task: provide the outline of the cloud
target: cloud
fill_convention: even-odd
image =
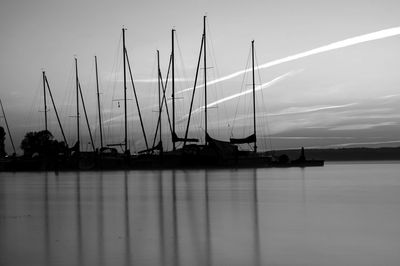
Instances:
[[[254,69],[263,69],[272,67],[280,64],[297,60],[310,56],[351,46],[371,41],[378,40],[395,36],[400,35],[400,27],[395,27],[386,29],[350,38],[340,41],[336,42],[313,49],[300,53],[272,61],[268,62],[257,67]],[[247,69],[241,70],[217,79],[207,82],[207,85],[211,85],[214,84],[231,79],[251,71],[253,69],[249,68]],[[193,88],[187,88],[177,93],[177,94],[187,92],[193,90]],[[204,84],[198,86],[198,88],[204,87]]]

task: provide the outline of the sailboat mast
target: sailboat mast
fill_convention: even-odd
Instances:
[[[123,53],[122,51],[123,57],[123,67],[124,85],[124,138],[125,152],[129,151],[128,150],[127,135],[127,100],[126,96],[127,92],[126,81],[126,59],[125,36],[125,28],[122,29],[123,39]]]
[[[46,86],[45,82],[46,78],[45,75],[45,71],[42,71],[43,81],[43,92],[44,108],[45,124],[45,128],[46,132],[48,130],[47,115],[47,109],[46,92]]]
[[[98,74],[97,57],[96,55],[95,57],[95,61],[96,79],[96,84],[97,94],[98,112],[99,119],[100,135],[100,148],[103,148],[103,139],[102,124],[101,111],[100,98],[99,87]]]
[[[204,16],[203,19],[203,36],[204,44],[203,42],[204,48],[204,95],[205,103],[204,107],[205,107],[204,113],[205,117],[205,143],[207,146],[207,134],[208,136],[207,129],[207,74],[206,55],[206,16]]]
[[[78,145],[77,150],[79,153],[80,149],[80,129],[79,116],[80,118],[79,109],[79,85],[78,70],[77,59],[75,56],[75,65],[76,83],[76,112],[77,130],[77,141]]]
[[[175,60],[174,55],[174,39],[175,29],[172,29],[171,33],[172,37],[172,50],[171,54],[172,66],[172,121],[173,127],[172,125],[173,132],[173,136],[176,136],[175,125],[175,70],[174,65]],[[174,139],[173,138],[173,149],[175,152],[176,148]]]
[[[157,68],[158,86],[158,93],[159,111],[159,138],[160,144],[162,141],[162,125],[161,127],[162,116],[161,93],[161,89],[160,68],[159,50],[157,50]]]
[[[2,103],[1,99],[0,98],[0,103],[3,115],[7,129],[8,135],[9,133],[11,143],[14,153],[15,155],[16,153],[16,152],[14,144],[10,131],[8,123],[6,117],[4,109]]]
[[[254,62],[254,40],[252,40],[252,78],[253,102],[253,117],[254,135],[255,136],[254,143],[254,151],[256,154],[257,150],[256,133],[256,116],[255,99],[255,79]]]

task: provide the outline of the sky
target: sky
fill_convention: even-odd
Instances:
[[[70,147],[76,141],[74,56],[78,59],[78,69],[90,125],[97,147],[100,139],[97,113],[94,56],[98,57],[102,112],[104,124],[104,136],[106,144],[123,142],[123,110],[122,39],[121,28],[126,27],[126,45],[132,70],[148,142],[153,143],[158,104],[156,50],[160,51],[161,72],[166,76],[171,45],[171,29],[176,29],[175,56],[177,102],[176,118],[178,136],[184,135],[203,28],[203,16],[207,15],[207,79],[210,83],[207,89],[209,135],[222,140],[249,136],[253,132],[252,115],[251,72],[242,73],[251,66],[250,50],[251,40],[255,40],[256,68],[256,100],[258,145],[263,150],[305,147],[314,148],[368,146],[400,146],[400,76],[400,34],[400,1],[341,1],[226,1],[88,1],[4,0],[0,4],[0,93],[14,142],[18,148],[26,132],[42,130],[44,126],[42,71],[46,73]],[[203,65],[201,66],[189,136],[204,139],[204,110]],[[128,89],[129,145],[133,152],[145,148],[131,85]],[[61,136],[51,102],[48,101],[49,129],[58,140]],[[166,149],[171,149],[170,135],[165,112],[162,118],[163,141]],[[89,149],[90,145],[83,114],[81,114],[82,148]],[[167,86],[168,105],[171,105],[171,87]],[[10,152],[9,136],[6,136],[6,150]],[[2,117],[0,126],[6,127]]]

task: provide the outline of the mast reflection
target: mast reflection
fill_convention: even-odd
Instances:
[[[212,247],[211,238],[210,214],[209,201],[209,182],[208,171],[209,170],[205,169],[205,183],[204,181],[205,187],[205,226],[206,238],[205,245],[206,257],[205,259],[206,265],[212,265],[211,254]]]
[[[97,212],[97,222],[98,220],[97,229],[97,234],[98,238],[97,242],[98,254],[98,265],[100,266],[104,265],[104,216],[103,218],[104,210],[104,193],[103,188],[104,184],[103,183],[103,172],[99,172],[99,178],[97,184],[98,196],[97,200],[98,202],[97,207],[98,205]]]
[[[44,224],[44,245],[45,265],[50,265],[51,257],[50,259],[51,254],[50,245],[50,220],[49,199],[49,182],[48,174],[47,170],[44,174],[44,217],[45,215]]]
[[[76,217],[77,221],[76,220],[77,230],[77,265],[83,265],[83,254],[82,247],[83,249],[82,236],[82,223],[81,202],[81,184],[80,171],[76,172],[76,207],[77,213]]]
[[[261,261],[260,240],[259,220],[258,203],[258,185],[257,170],[255,167],[253,170],[253,205],[253,222],[254,228],[253,232],[254,246],[254,265],[261,265]]]
[[[128,265],[132,265],[131,251],[130,240],[130,227],[129,206],[129,200],[128,179],[128,172],[124,170],[124,202],[125,206],[124,210],[125,222],[125,249],[126,247],[125,254],[125,264]]]

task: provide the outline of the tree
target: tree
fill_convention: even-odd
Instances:
[[[24,152],[24,156],[32,157],[36,152],[40,156],[55,156],[60,152],[65,151],[66,147],[65,142],[59,142],[53,139],[53,135],[47,130],[36,132],[28,132],[25,136],[21,143],[21,148]]]

